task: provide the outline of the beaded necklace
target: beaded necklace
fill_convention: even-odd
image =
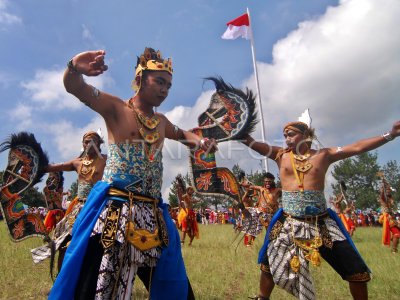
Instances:
[[[128,101],[128,107],[131,108],[134,113],[136,122],[139,129],[138,130],[145,143],[144,148],[146,156],[150,161],[154,161],[157,150],[156,143],[160,139],[160,134],[157,128],[160,122],[160,118],[155,115],[148,117],[144,116],[133,104],[131,100]]]

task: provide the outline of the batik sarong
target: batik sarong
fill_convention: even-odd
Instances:
[[[303,300],[310,300],[315,299],[315,291],[310,273],[309,266],[310,261],[318,266],[318,259],[314,262],[312,255],[316,255],[320,247],[324,247],[324,253],[329,253],[325,249],[332,249],[335,242],[345,241],[350,243],[351,253],[355,255],[355,259],[358,263],[357,268],[363,271],[359,281],[369,281],[369,271],[356,250],[341,221],[332,210],[326,210],[326,201],[322,192],[318,191],[290,192],[284,191],[282,200],[283,206],[274,216],[268,228],[264,244],[260,252],[259,258],[259,262],[267,265],[275,283],[296,297]],[[292,215],[286,212],[286,208]],[[342,277],[346,271],[342,271]],[[294,266],[296,261],[298,264]]]

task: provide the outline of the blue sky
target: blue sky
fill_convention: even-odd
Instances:
[[[104,122],[93,112],[63,90],[62,73],[68,60],[78,52],[105,48],[109,71],[89,81],[100,89],[127,99],[133,95],[130,86],[137,57],[147,45],[159,50],[167,57],[172,57],[174,70],[173,86],[168,98],[159,109],[174,123],[185,129],[196,127],[196,118],[207,106],[213,90],[210,84],[203,85],[202,77],[219,75],[238,88],[248,87],[256,91],[249,40],[240,39],[230,41],[220,39],[227,22],[250,10],[255,42],[257,63],[267,139],[270,143],[281,145],[281,129],[286,122],[297,119],[306,107],[310,109],[317,135],[324,146],[340,146],[362,138],[377,135],[389,130],[400,114],[400,42],[398,38],[400,25],[400,2],[396,0],[345,0],[341,1],[283,0],[236,0],[134,1],[130,0],[108,1],[0,0],[0,91],[1,95],[0,138],[5,140],[11,133],[23,130],[33,132],[49,155],[52,162],[66,161],[79,154],[82,134],[86,131],[104,127]],[[236,143],[220,145],[219,165],[230,167],[237,162],[247,171],[260,169],[260,158]],[[167,195],[170,182],[178,172],[186,173],[188,168],[187,153],[174,142],[166,142],[163,195]],[[399,158],[398,151],[399,141],[395,140],[378,151],[380,163]],[[76,174],[65,174],[67,188],[76,178]],[[0,154],[0,163],[5,167],[6,153]],[[270,171],[276,174],[274,164],[269,162]],[[261,138],[260,127],[254,137]]]

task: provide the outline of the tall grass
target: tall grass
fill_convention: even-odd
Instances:
[[[236,238],[231,225],[200,225],[200,239],[194,241],[192,246],[183,245],[182,250],[188,275],[197,299],[245,299],[258,293],[259,269],[257,262],[258,252],[262,244],[265,232],[257,238],[252,248],[244,248],[241,235]],[[0,221],[0,251],[1,255],[0,264],[0,299],[45,299],[52,285],[48,270],[50,265],[48,261],[35,265],[32,261],[29,250],[42,244],[41,238],[34,238],[18,243],[11,242],[7,233],[5,225]],[[361,254],[373,273],[373,280],[368,284],[370,299],[400,299],[400,254],[392,254],[389,248],[380,245],[381,228],[358,228],[353,239]],[[351,299],[347,282],[342,280],[331,268],[327,263],[323,262],[321,266],[317,268],[311,267],[318,299],[333,300]],[[146,299],[147,293],[142,283],[137,279],[134,293],[135,299]],[[275,287],[271,299],[294,299],[287,292]]]

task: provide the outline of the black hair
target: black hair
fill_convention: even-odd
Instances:
[[[268,172],[263,172],[262,176],[264,180],[266,178],[270,179],[275,180],[275,177],[272,173]]]

